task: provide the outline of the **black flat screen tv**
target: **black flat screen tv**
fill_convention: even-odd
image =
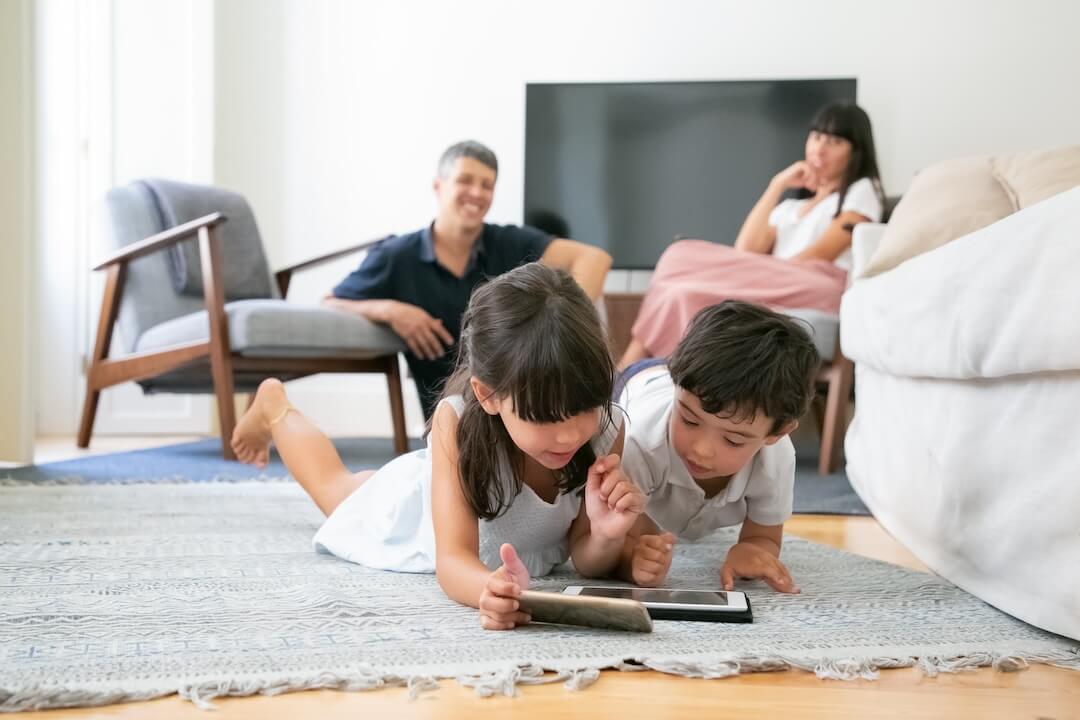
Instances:
[[[628,83],[528,84],[526,90],[525,223],[565,232],[568,237],[605,248],[613,257],[614,268],[651,269],[674,238],[680,236],[733,244],[741,223],[774,174],[802,157],[810,121],[817,110],[831,101],[855,101],[856,79],[838,79]]]

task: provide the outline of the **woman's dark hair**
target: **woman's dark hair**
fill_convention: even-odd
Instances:
[[[674,384],[697,397],[704,411],[713,414],[723,413],[740,421],[753,419],[759,411],[774,421],[769,434],[775,434],[791,421],[799,419],[807,410],[814,394],[814,379],[821,359],[807,331],[799,321],[763,307],[740,301],[729,300],[699,311],[669,360],[668,367]]]
[[[840,214],[848,188],[859,179],[866,178],[870,179],[879,198],[884,205],[885,197],[879,171],[870,120],[866,112],[857,105],[849,102],[840,102],[827,105],[819,110],[811,121],[809,130],[845,139],[851,143],[851,155],[838,191],[839,195],[836,216]]]
[[[610,423],[614,368],[600,320],[591,301],[569,273],[532,262],[497,277],[474,291],[464,316],[455,371],[447,382],[442,396],[463,395],[465,407],[457,423],[458,467],[464,495],[479,518],[492,519],[506,511],[524,484],[525,455],[515,446],[499,416],[490,415],[482,408],[469,383],[473,376],[490,388],[495,396],[511,400],[515,414],[526,422],[554,423],[600,407],[602,429]],[[588,441],[555,476],[560,495],[581,488],[596,457]],[[513,474],[512,489],[500,481],[505,457]]]

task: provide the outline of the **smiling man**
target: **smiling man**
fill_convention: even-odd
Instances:
[[[484,223],[484,219],[492,203],[498,170],[496,154],[476,141],[462,141],[447,148],[440,160],[433,186],[439,210],[431,225],[411,233],[387,238],[369,250],[360,267],[338,284],[323,304],[390,326],[408,345],[407,361],[416,384],[426,419],[430,417],[445,379],[450,375],[462,316],[475,286],[522,264],[538,260],[569,272],[594,301],[600,296],[612,258],[599,248],[549,234],[535,228]]]

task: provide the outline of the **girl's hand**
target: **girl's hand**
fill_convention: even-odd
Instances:
[[[812,192],[816,190],[819,183],[817,174],[806,161],[797,161],[779,173],[773,178],[773,182],[779,184],[783,189],[804,188]]]
[[[668,531],[660,535],[643,535],[638,538],[633,550],[631,562],[631,577],[633,582],[639,586],[652,587],[662,585],[670,568],[674,552],[675,536]]]
[[[720,572],[721,585],[726,590],[734,590],[734,577],[753,578],[762,578],[777,591],[788,593],[800,593],[799,589],[794,583],[786,567],[778,558],[764,549],[751,543],[741,542],[733,546],[729,551]]]
[[[592,534],[608,540],[622,540],[645,508],[646,498],[640,489],[622,472],[619,455],[613,454],[600,458],[589,468],[585,491],[585,505]]]
[[[503,565],[489,576],[480,597],[478,605],[482,627],[487,630],[508,630],[520,625],[528,623],[531,619],[529,615],[519,610],[518,598],[522,590],[527,589],[529,584],[529,573],[511,544],[503,544],[499,550]]]

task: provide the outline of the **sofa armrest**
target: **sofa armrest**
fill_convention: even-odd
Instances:
[[[860,277],[882,241],[887,227],[885,223],[876,223],[864,222],[854,226],[852,240],[852,266],[849,276],[849,281],[854,281]]]

